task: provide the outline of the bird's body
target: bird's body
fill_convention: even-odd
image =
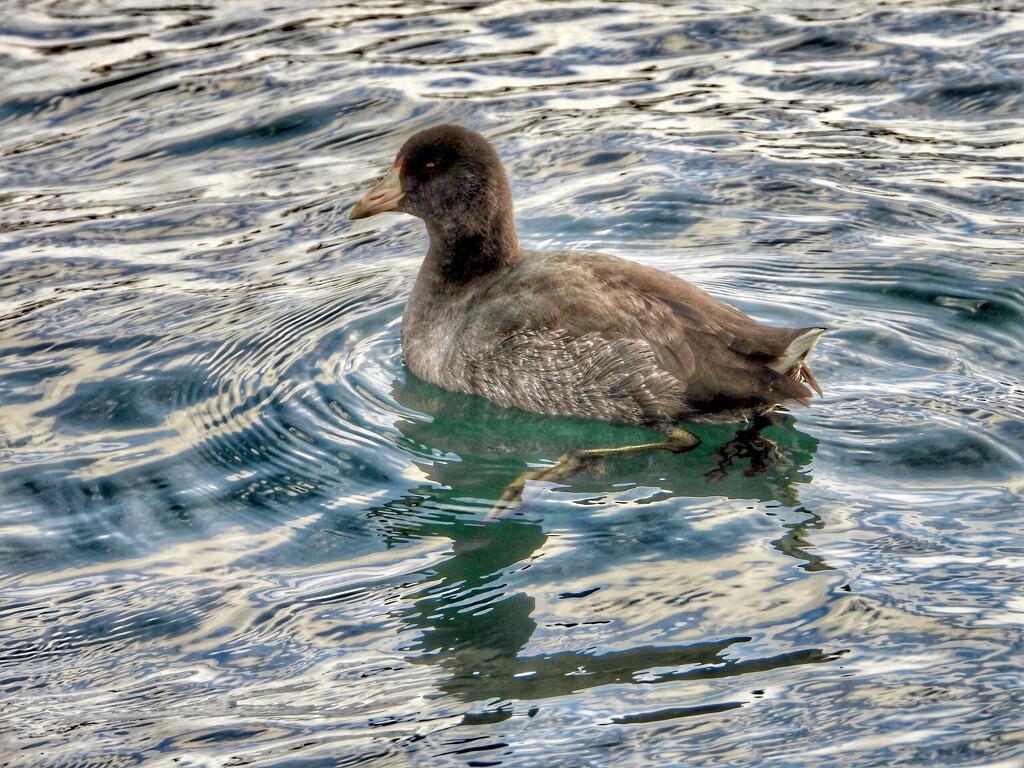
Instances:
[[[405,144],[392,172],[357,204],[353,219],[387,210],[405,210],[425,220],[431,243],[402,319],[402,346],[407,365],[415,375],[445,389],[480,395],[498,404],[542,413],[666,427],[680,420],[725,421],[747,419],[789,401],[808,402],[817,385],[804,362],[824,328],[779,328],[762,325],[683,279],[651,267],[604,254],[577,251],[537,252],[520,249],[512,221],[511,194],[497,155],[480,135],[454,126],[443,126],[416,134]]]

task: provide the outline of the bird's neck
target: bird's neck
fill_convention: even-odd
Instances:
[[[430,242],[426,263],[446,280],[455,283],[464,283],[510,266],[518,260],[521,252],[511,210],[496,209],[490,217],[476,221],[470,227],[456,219],[447,219],[441,222],[426,221]]]

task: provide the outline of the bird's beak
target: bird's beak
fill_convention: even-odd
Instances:
[[[396,162],[390,172],[383,178],[359,200],[350,212],[350,219],[354,220],[364,218],[395,209],[403,199],[405,193],[402,188],[401,179],[402,163]]]

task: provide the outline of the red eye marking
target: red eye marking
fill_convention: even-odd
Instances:
[[[424,164],[423,169],[425,173],[430,174],[434,173],[437,169],[437,165],[434,161],[430,161]]]

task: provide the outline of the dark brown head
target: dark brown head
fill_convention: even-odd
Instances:
[[[486,139],[474,131],[456,125],[441,125],[415,134],[406,141],[395,160],[392,170],[357,203],[350,215],[351,219],[363,218],[387,211],[405,212],[423,219],[431,236],[432,247],[453,258],[474,260],[479,256],[505,261],[501,253],[513,254],[519,251],[512,218],[511,194],[506,176],[497,153]]]

